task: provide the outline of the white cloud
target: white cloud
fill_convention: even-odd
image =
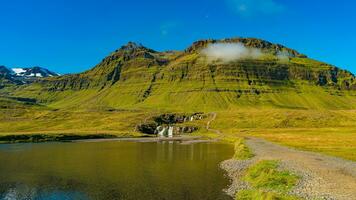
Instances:
[[[248,58],[253,59],[257,59],[264,55],[263,54],[261,50],[256,48],[250,48],[246,47],[241,43],[218,43],[214,44],[211,44],[200,52],[206,56],[209,62],[213,61],[220,60],[224,62],[229,62]]]
[[[279,51],[276,56],[277,56],[278,60],[282,62],[289,62],[291,56],[289,52],[285,51]]]
[[[264,14],[262,15],[267,15],[279,13],[285,10],[285,6],[279,3],[275,0],[226,0],[228,4],[229,7],[235,12],[241,16],[247,17],[257,15]]]

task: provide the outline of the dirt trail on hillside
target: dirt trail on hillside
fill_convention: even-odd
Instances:
[[[212,122],[216,119],[217,115],[216,113],[210,113],[210,115],[212,115],[211,119],[207,122],[206,127],[207,130],[215,133],[220,136],[222,135],[221,131],[220,130],[212,129],[210,127]]]
[[[237,190],[246,189],[247,185],[239,180],[243,174],[243,171],[252,164],[261,160],[279,160],[281,163],[281,168],[291,171],[299,175],[301,178],[297,186],[290,193],[307,199],[345,200],[356,200],[356,162],[344,160],[344,159],[333,157],[311,152],[297,150],[275,144],[262,139],[254,138],[247,138],[246,143],[256,156],[252,159],[247,161],[228,160],[221,164],[228,171],[230,176],[235,177],[232,185],[227,192],[233,194]]]

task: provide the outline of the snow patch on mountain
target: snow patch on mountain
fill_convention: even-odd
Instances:
[[[24,74],[22,73],[24,73],[27,71],[22,68],[12,68],[12,70],[15,74],[20,76]]]

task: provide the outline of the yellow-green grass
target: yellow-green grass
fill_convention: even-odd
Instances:
[[[298,176],[295,175],[285,170],[279,170],[279,162],[274,160],[263,160],[252,166],[248,169],[243,179],[248,182],[252,187],[259,189],[270,190],[282,192],[288,192],[291,188],[295,186],[298,180]]]
[[[233,109],[229,111],[218,112],[217,118],[211,125],[212,128],[221,130],[223,134],[229,137],[247,137],[251,136],[264,138],[277,143],[300,149],[318,152],[351,160],[356,160],[356,110],[303,110],[281,109],[264,109]]]
[[[252,158],[254,156],[250,149],[246,146],[245,141],[243,138],[237,138],[236,143],[235,141],[235,146],[234,151],[235,149],[234,157],[235,159],[240,160],[246,160]]]
[[[264,200],[269,199],[273,200],[276,199],[293,200],[299,198],[288,195],[287,193],[296,185],[299,178],[293,174],[288,171],[279,169],[279,162],[274,160],[263,160],[248,168],[245,173],[243,180],[250,184],[252,189],[239,191],[236,195],[236,199],[255,200]]]
[[[252,130],[250,131],[249,135],[260,137],[264,138],[270,141],[285,145],[299,149],[323,153],[328,155],[335,156],[347,159],[356,161],[356,127],[335,127],[333,128],[300,128],[278,129]]]
[[[86,138],[97,137],[94,135],[101,135],[104,137],[110,136],[121,137],[129,137],[148,136],[136,130],[136,126],[141,123],[151,120],[152,116],[157,116],[163,113],[159,111],[139,110],[118,110],[114,109],[110,110],[98,109],[82,110],[56,109],[45,107],[23,107],[19,110],[17,106],[13,106],[7,109],[0,109],[0,137],[4,137],[1,140],[8,138],[3,136],[14,136],[8,139],[16,140],[24,135],[27,135],[32,138],[41,138],[45,137],[50,139],[71,136]],[[190,135],[197,136],[214,137],[215,135],[206,130],[206,125],[209,118],[202,119],[182,124],[177,124],[177,126],[193,126],[198,127],[198,130]]]
[[[135,127],[138,123],[144,120],[148,116],[146,113],[137,111],[74,111],[50,110],[42,109],[44,110],[32,109],[25,110],[11,109],[2,109],[0,112],[0,135],[13,134],[27,134],[40,133],[44,134],[63,133],[92,134],[102,133],[121,135],[127,135],[136,134]]]

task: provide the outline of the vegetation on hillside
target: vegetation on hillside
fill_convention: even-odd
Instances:
[[[83,73],[43,79],[34,84],[17,87],[18,88],[9,92],[13,96],[32,98],[45,105],[61,109],[65,108],[76,109],[89,109],[96,107],[123,109],[159,109],[179,111],[207,111],[224,110],[233,107],[270,107],[298,109],[356,109],[355,91],[356,87],[355,77],[351,73],[327,64],[310,59],[294,50],[262,40],[247,38],[236,38],[223,40],[208,40],[195,43],[185,51],[158,52],[134,43],[129,43],[109,55],[93,68]],[[244,44],[248,48],[259,48],[264,56],[254,59],[245,58],[228,62],[218,61],[210,62],[200,51],[211,43],[238,43]],[[280,61],[279,56],[281,52],[287,53],[288,61]]]

